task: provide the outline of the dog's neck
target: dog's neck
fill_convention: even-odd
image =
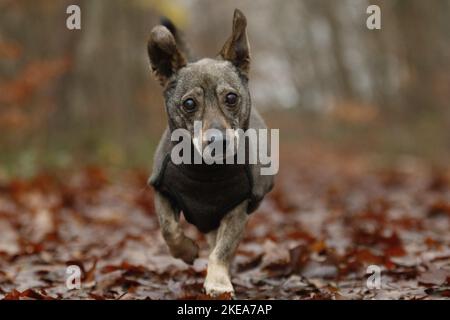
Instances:
[[[201,156],[191,143],[191,159],[190,163],[182,163],[175,166],[184,174],[188,176],[193,179],[199,180],[216,180],[214,181],[224,180],[236,174],[242,170],[242,168],[248,165],[248,146],[246,146],[246,158],[245,156],[246,163],[238,163],[236,153],[234,156],[233,161],[228,161],[232,163],[228,163],[224,158],[222,163],[216,163],[208,164],[202,159],[201,163],[195,163],[194,152],[201,160]],[[170,161],[171,152],[169,152],[167,156],[168,156]]]

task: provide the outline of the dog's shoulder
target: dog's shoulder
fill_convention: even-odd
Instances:
[[[274,175],[261,175],[261,168],[264,166],[258,162],[258,163],[249,165],[252,181],[252,200],[248,211],[253,211],[257,208],[264,197],[273,187],[274,183]],[[252,107],[249,123],[249,128],[256,129],[268,129],[262,117],[256,109]],[[270,140],[268,140],[268,147],[270,151]]]
[[[153,185],[161,174],[166,156],[170,153],[171,148],[170,131],[167,127],[160,140],[155,153],[154,157],[152,173],[148,181],[148,185]]]

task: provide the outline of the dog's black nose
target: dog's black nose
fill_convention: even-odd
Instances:
[[[218,145],[221,144],[222,144],[223,150],[226,150],[226,146],[227,147],[229,142],[225,133],[226,132],[219,131],[215,131],[205,138],[204,143],[205,146],[210,145],[216,147],[220,146]]]
[[[225,130],[221,130],[215,129],[217,130],[212,130],[212,132],[207,132],[209,133],[205,135],[203,142],[204,147],[214,148],[213,149],[213,156],[218,156],[227,154],[228,150],[227,149],[230,145],[230,137],[227,137],[226,132]]]

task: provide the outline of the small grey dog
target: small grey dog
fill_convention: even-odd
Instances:
[[[257,208],[265,195],[272,189],[274,176],[270,175],[262,175],[260,170],[263,165],[258,162],[254,164],[174,164],[171,160],[170,156],[174,143],[171,139],[171,134],[175,129],[184,128],[194,136],[194,121],[201,121],[203,131],[212,128],[221,131],[228,129],[262,129],[266,127],[259,113],[252,108],[248,84],[248,76],[250,64],[250,54],[246,28],[247,24],[246,19],[242,12],[236,9],[234,13],[232,32],[216,59],[205,58],[194,62],[189,61],[185,43],[175,26],[168,20],[163,20],[162,24],[153,28],[148,43],[148,52],[152,69],[164,90],[165,105],[168,117],[168,125],[156,150],[153,171],[148,183],[155,188],[155,206],[163,236],[173,256],[191,265],[198,256],[199,247],[193,240],[185,236],[179,222],[181,211],[188,222],[196,226],[199,231],[205,234],[210,250],[206,277],[204,288],[207,294],[215,296],[227,293],[234,295],[234,290],[230,278],[230,265],[243,233],[249,214]],[[202,143],[207,145],[221,137],[203,138]]]

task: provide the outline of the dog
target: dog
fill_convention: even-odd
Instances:
[[[162,86],[168,120],[168,126],[163,135],[156,150],[152,173],[148,182],[155,190],[154,203],[163,237],[172,255],[191,265],[198,256],[199,248],[195,242],[184,234],[180,224],[180,213],[201,232],[205,234],[210,250],[204,289],[208,295],[215,296],[226,294],[234,295],[234,289],[230,277],[230,264],[241,239],[250,213],[256,210],[264,197],[273,187],[274,175],[261,175],[261,169],[264,165],[258,162],[253,164],[174,164],[170,156],[175,144],[170,135],[177,129],[185,129],[194,136],[194,121],[201,121],[202,130],[214,129],[220,132],[230,129],[265,129],[266,125],[258,112],[251,107],[251,99],[248,85],[250,64],[250,51],[246,28],[247,24],[246,16],[237,8],[233,15],[232,33],[216,58],[206,58],[195,61],[189,61],[189,52],[178,29],[168,19],[163,19],[161,25],[153,27],[147,46],[151,69]],[[202,137],[202,142],[206,145],[212,142],[226,142],[226,138],[215,136],[213,139]]]

